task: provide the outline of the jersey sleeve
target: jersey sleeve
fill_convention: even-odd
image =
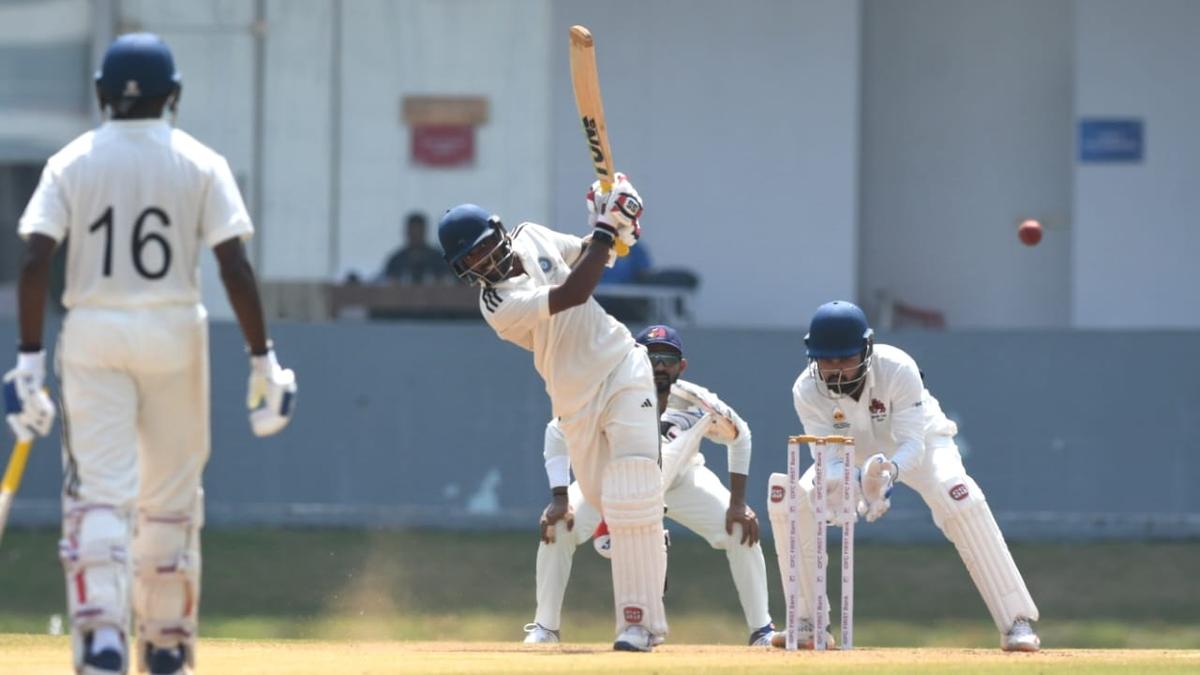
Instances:
[[[485,288],[481,295],[481,307],[484,318],[500,336],[509,339],[519,334],[531,332],[538,321],[549,319],[549,295],[550,287],[544,286],[533,289],[499,289],[492,287]]]
[[[244,239],[249,238],[253,233],[253,226],[241,195],[228,163],[223,157],[217,156],[213,164],[210,183],[202,205],[201,220],[201,229],[205,242],[210,248],[236,237]]]
[[[42,173],[38,184],[19,221],[18,234],[23,239],[28,239],[31,234],[41,234],[51,238],[60,243],[66,235],[69,222],[70,213],[61,173],[48,162]]]
[[[900,469],[901,474],[914,470],[923,463],[925,451],[925,418],[923,404],[924,387],[917,364],[910,359],[898,364],[889,398],[892,405],[892,432],[898,448],[891,459]]]
[[[803,374],[793,387],[793,399],[796,412],[806,435],[825,436],[837,435],[833,426],[831,416],[827,419],[825,413],[807,399],[804,383]],[[815,446],[810,446],[810,453],[815,460]]]
[[[546,239],[550,241],[559,252],[563,259],[568,265],[572,265],[580,255],[583,249],[583,240],[579,237],[572,235],[561,233],[542,226],[538,226],[540,232]]]
[[[552,418],[546,427],[544,439],[544,449],[543,453],[548,482],[551,488],[566,486],[570,485],[570,461],[565,437],[558,423],[558,418]]]
[[[727,462],[730,473],[748,475],[751,461],[752,443],[752,435],[748,425],[733,408],[726,404],[732,421],[737,429],[737,436],[727,444]]]

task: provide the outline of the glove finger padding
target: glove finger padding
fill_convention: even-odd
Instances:
[[[266,356],[252,357],[251,372],[248,385],[247,406],[250,412],[249,418],[253,433],[261,437],[277,433],[287,426],[294,412],[297,392],[297,385],[294,371],[283,368],[278,364],[274,352],[270,351]]]

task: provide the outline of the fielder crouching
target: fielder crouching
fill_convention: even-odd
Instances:
[[[935,523],[956,547],[1001,634],[1001,648],[1007,651],[1038,651],[1041,642],[1031,624],[1040,616],[978,484],[967,474],[954,439],[958,427],[944,415],[937,400],[926,389],[916,362],[901,349],[876,343],[863,311],[850,302],[834,301],[821,306],[813,316],[805,342],[810,366],[798,377],[793,388],[794,405],[806,435],[854,437],[856,458],[861,468],[861,499],[857,507],[870,523],[884,515],[890,507],[889,495],[896,480],[916,490],[930,508]],[[813,616],[813,586],[816,561],[816,528],[811,498],[814,470],[811,466],[800,479],[801,498],[799,523],[801,563],[799,591],[802,617]],[[786,475],[775,473],[770,477],[769,510],[782,577],[787,580],[787,534]],[[829,452],[829,494],[837,495],[842,463]],[[801,641],[812,645],[812,626],[807,618],[801,621]]]

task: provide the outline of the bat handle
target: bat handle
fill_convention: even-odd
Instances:
[[[15,444],[2,481],[0,485],[0,491],[8,493],[14,493],[18,490],[25,468],[32,443],[30,440],[19,440]]]

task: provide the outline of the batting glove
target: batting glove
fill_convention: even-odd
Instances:
[[[280,366],[272,349],[267,354],[260,356],[251,356],[251,371],[248,384],[247,406],[253,433],[258,437],[268,436],[279,432],[289,423],[295,408],[297,386],[295,374],[291,369],[285,369]]]
[[[6,420],[10,428],[19,440],[30,440],[35,436],[46,436],[51,430],[56,413],[55,406],[44,386],[45,354],[44,350],[35,353],[19,352],[16,367],[8,372],[3,378]]]
[[[615,181],[608,193],[602,190],[599,181],[594,182],[588,193],[589,224],[593,226],[595,235],[608,237],[614,240],[619,240],[627,246],[636,245],[640,236],[640,217],[643,211],[643,204],[640,196],[624,174],[617,172]]]

